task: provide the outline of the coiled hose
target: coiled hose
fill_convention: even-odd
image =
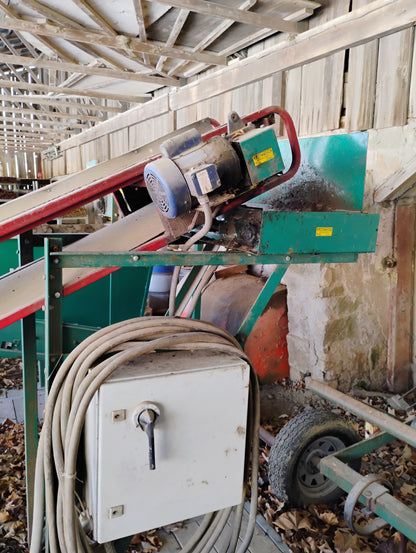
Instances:
[[[142,317],[118,323],[102,329],[90,336],[74,349],[62,364],[54,379],[45,408],[45,417],[38,448],[35,483],[34,518],[30,553],[40,553],[44,536],[44,514],[47,522],[46,529],[51,553],[91,553],[90,543],[80,523],[78,513],[79,504],[75,492],[76,465],[81,435],[88,406],[94,395],[104,381],[121,365],[134,358],[158,350],[211,350],[218,352],[237,354],[241,358],[249,362],[235,338],[224,330],[211,323],[181,318],[161,317]],[[259,446],[258,435],[260,416],[258,383],[255,373],[251,369],[249,410],[247,434],[246,476],[247,481],[250,456],[252,465],[251,484],[251,500],[248,526],[241,545],[236,549],[242,518],[244,498],[241,505],[206,515],[198,532],[183,549],[181,553],[208,553],[232,516],[231,530],[225,544],[221,548],[220,553],[242,553],[247,550],[254,531],[257,507],[257,482]]]

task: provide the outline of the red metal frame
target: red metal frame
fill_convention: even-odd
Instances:
[[[55,218],[126,186],[137,184],[144,186],[142,179],[145,165],[156,156],[111,176],[94,182],[81,188],[70,195],[64,196],[47,202],[41,206],[25,212],[0,224],[0,240],[5,240]],[[300,149],[292,119],[286,111],[276,106],[272,106],[251,114],[243,118],[243,122],[247,123],[266,118],[272,114],[278,114],[284,122],[292,152],[292,163],[290,168],[286,173],[267,180],[264,185],[228,203],[222,208],[223,212],[227,211],[289,179],[296,173],[300,162]],[[223,134],[227,131],[227,125],[220,126],[217,121],[210,119],[211,124],[217,128],[212,131],[203,135],[203,140],[207,140],[212,137]]]

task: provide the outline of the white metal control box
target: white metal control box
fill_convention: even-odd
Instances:
[[[198,351],[180,352],[154,353],[145,355],[120,367],[98,390],[88,410],[85,428],[85,439],[87,479],[85,500],[93,522],[94,539],[102,543],[238,504],[242,501],[249,380],[249,366],[237,356]],[[156,406],[160,413],[154,425],[155,457],[155,470],[149,470],[149,448],[148,435],[136,424],[138,405],[148,402]]]

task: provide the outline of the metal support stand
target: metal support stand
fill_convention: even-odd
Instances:
[[[277,265],[274,271],[268,279],[263,288],[239,329],[236,336],[237,339],[243,347],[250,333],[253,329],[258,319],[263,312],[282,279],[287,269],[287,265]]]
[[[51,380],[54,371],[57,367],[61,359],[63,350],[63,342],[62,299],[63,292],[62,281],[62,272],[50,257],[51,252],[60,252],[62,249],[62,240],[58,238],[46,238],[45,241],[45,377],[46,383],[45,387],[46,391],[50,389]]]
[[[37,381],[36,335],[35,313],[29,315],[21,320],[22,352],[23,378],[24,412],[24,427],[26,470],[26,492],[28,537],[30,536],[32,527],[34,483],[36,456],[38,437]],[[19,263],[21,266],[33,261],[33,236],[31,230],[19,236]]]

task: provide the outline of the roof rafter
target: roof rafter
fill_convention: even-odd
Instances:
[[[4,107],[0,105],[0,115],[2,112],[9,113],[15,113],[31,115],[32,114],[38,116],[38,117],[43,116],[56,119],[71,119],[75,121],[81,120],[84,121],[103,121],[102,117],[90,115],[83,115],[54,112],[50,111],[46,112],[42,112],[38,110],[33,109],[21,108],[9,107],[11,106]]]
[[[0,115],[0,122],[12,122],[22,127],[26,127],[35,128],[39,126],[40,128],[53,127],[54,129],[63,130],[74,128],[80,128],[80,129],[88,127],[88,123],[71,123],[73,122],[67,124],[55,121],[51,121],[39,119],[30,119],[23,116],[4,116]]]
[[[181,31],[190,12],[190,10],[185,9],[181,9],[170,32],[170,33],[165,45],[171,48],[175,43]],[[159,58],[159,59],[156,65],[156,70],[162,70],[164,63],[167,59],[165,55]]]
[[[121,80],[130,80],[158,84],[162,86],[167,85],[177,86],[179,82],[178,79],[170,77],[162,77],[147,75],[130,71],[120,71],[80,64],[81,65],[65,62],[60,62],[48,59],[36,59],[27,57],[8,54],[0,54],[0,62],[26,66],[35,65],[40,68],[51,69],[91,75],[105,76]]]
[[[298,33],[299,29],[297,24],[275,16],[269,13],[265,14],[243,11],[239,9],[215,2],[208,2],[205,0],[156,0],[160,3],[179,8],[188,9],[195,12],[214,17],[226,19],[232,19],[236,22],[238,22],[279,31],[291,33]]]
[[[210,33],[201,39],[196,45],[193,49],[196,52],[202,50],[208,46],[213,42],[219,37],[226,32],[228,28],[234,24],[234,20],[230,19],[226,19],[221,21],[217,27]],[[238,10],[247,10],[255,4],[257,0],[244,0],[239,6]],[[169,74],[174,73],[181,69],[187,63],[183,61],[175,62],[169,71]]]
[[[11,102],[40,105],[43,104],[65,108],[72,108],[86,110],[116,113],[120,113],[124,110],[118,107],[97,105],[92,103],[90,104],[83,104],[76,102],[69,102],[64,100],[60,100],[46,95],[33,95],[30,94],[26,95],[13,95],[2,99],[6,102]]]
[[[195,54],[188,49],[173,47],[169,48],[154,42],[151,43],[143,42],[134,37],[130,37],[125,35],[110,36],[94,31],[89,31],[67,28],[61,25],[54,25],[46,23],[39,23],[14,17],[6,16],[1,24],[3,28],[27,32],[33,34],[37,34],[91,44],[98,44],[135,53],[139,52],[152,54],[158,56],[164,56],[192,61],[198,61],[212,65],[226,65],[226,57],[208,53],[199,53]],[[4,6],[0,1],[0,10],[3,10]]]
[[[68,96],[79,96],[104,99],[109,100],[117,100],[121,102],[136,103],[140,103],[144,102],[150,98],[149,96],[133,96],[111,93],[106,93],[93,90],[73,88],[49,85],[34,83],[27,83],[14,81],[0,80],[0,87],[7,88],[18,88],[24,90],[37,91],[61,94]]]
[[[100,26],[105,33],[116,36],[117,33],[112,27],[105,19],[105,18],[88,4],[86,0],[72,0],[74,4],[75,4],[89,17],[98,25]]]
[[[133,6],[136,14],[136,18],[139,30],[139,34],[140,40],[144,42],[147,40],[147,36],[143,10],[142,0],[133,0]],[[149,56],[147,53],[143,53],[143,57],[144,63],[148,64],[150,63]]]

